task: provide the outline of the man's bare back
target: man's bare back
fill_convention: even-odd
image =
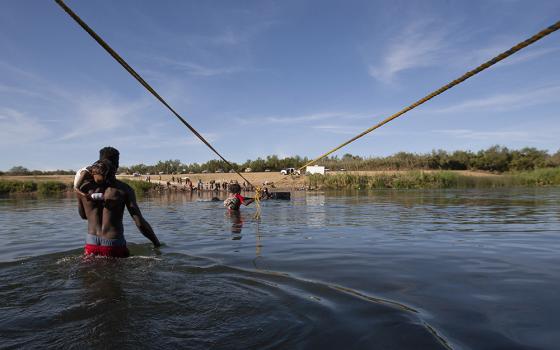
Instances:
[[[122,238],[124,232],[122,223],[124,210],[132,189],[124,183],[119,181],[111,186],[99,185],[95,183],[85,184],[84,192],[88,194],[99,193],[103,193],[104,201],[98,201],[88,200],[87,197],[79,197],[83,210],[83,215],[88,221],[88,233],[97,236],[109,239],[115,239]]]
[[[99,193],[103,193],[103,201],[97,201],[91,200],[84,196],[79,196],[79,211],[82,218],[87,219],[88,223],[88,231],[89,235],[96,236],[102,239],[124,241],[123,214],[126,207],[136,225],[142,234],[146,237],[157,247],[161,244],[147,221],[143,217],[136,201],[134,190],[128,185],[118,180],[114,180],[109,183],[104,183],[91,182],[86,184],[82,187],[82,191],[88,194]]]

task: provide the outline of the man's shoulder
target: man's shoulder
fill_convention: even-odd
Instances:
[[[115,183],[119,185],[117,186],[121,186],[121,188],[124,188],[132,190],[132,187],[127,183],[117,179],[116,181],[115,179]]]
[[[126,183],[119,180],[115,180],[110,187],[112,187],[118,190],[123,191],[127,193],[134,193],[134,191],[132,187]]]

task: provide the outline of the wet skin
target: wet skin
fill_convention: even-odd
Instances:
[[[86,184],[82,187],[82,191],[90,195],[93,193],[104,193],[104,200],[100,201],[95,201],[83,196],[78,196],[80,216],[88,221],[88,233],[94,235],[104,238],[111,239],[124,238],[123,217],[125,206],[140,232],[156,246],[160,246],[160,243],[149,223],[144,218],[137,203],[134,191],[131,187],[124,183],[117,180],[107,184],[97,178],[95,182],[91,182]]]

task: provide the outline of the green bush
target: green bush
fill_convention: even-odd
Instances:
[[[37,190],[37,184],[31,181],[22,181],[4,180],[0,180],[0,194],[15,193],[33,192]]]
[[[130,186],[137,194],[143,194],[148,192],[153,188],[155,187],[155,184],[143,181],[129,180],[120,180]]]
[[[560,168],[546,168],[542,169],[538,169],[533,171],[515,172],[508,174],[512,177],[515,178],[520,185],[529,186],[553,186],[560,185]]]
[[[53,181],[47,181],[45,182],[41,182],[37,183],[37,192],[41,194],[47,194],[58,193],[62,192],[66,190],[71,186],[65,184],[65,183]]]
[[[560,186],[560,168],[547,168],[530,171],[509,173],[498,176],[476,176],[460,174],[449,171],[430,172],[416,171],[393,173],[384,173],[373,175],[338,174],[332,175],[309,175],[306,180],[308,187],[315,189],[381,189],[385,188],[402,189],[439,189],[462,188],[491,188],[523,186],[527,187],[546,186]]]

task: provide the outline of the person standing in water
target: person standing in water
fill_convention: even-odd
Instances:
[[[228,209],[238,211],[240,208],[241,204],[244,204],[246,206],[254,202],[254,198],[248,198],[241,196],[240,191],[241,193],[241,186],[238,184],[230,184],[229,189],[230,193],[228,197],[224,202],[224,206]]]
[[[78,196],[79,213],[82,218],[88,220],[88,233],[86,239],[85,254],[112,257],[128,257],[129,253],[124,236],[123,219],[124,209],[126,207],[134,222],[141,233],[152,242],[156,248],[161,245],[151,226],[144,218],[137,203],[134,190],[128,185],[115,178],[115,169],[109,161],[99,161],[92,165],[91,170],[94,180],[83,185],[80,190],[90,196]],[[92,196],[96,198],[101,196],[103,200],[89,200]]]

